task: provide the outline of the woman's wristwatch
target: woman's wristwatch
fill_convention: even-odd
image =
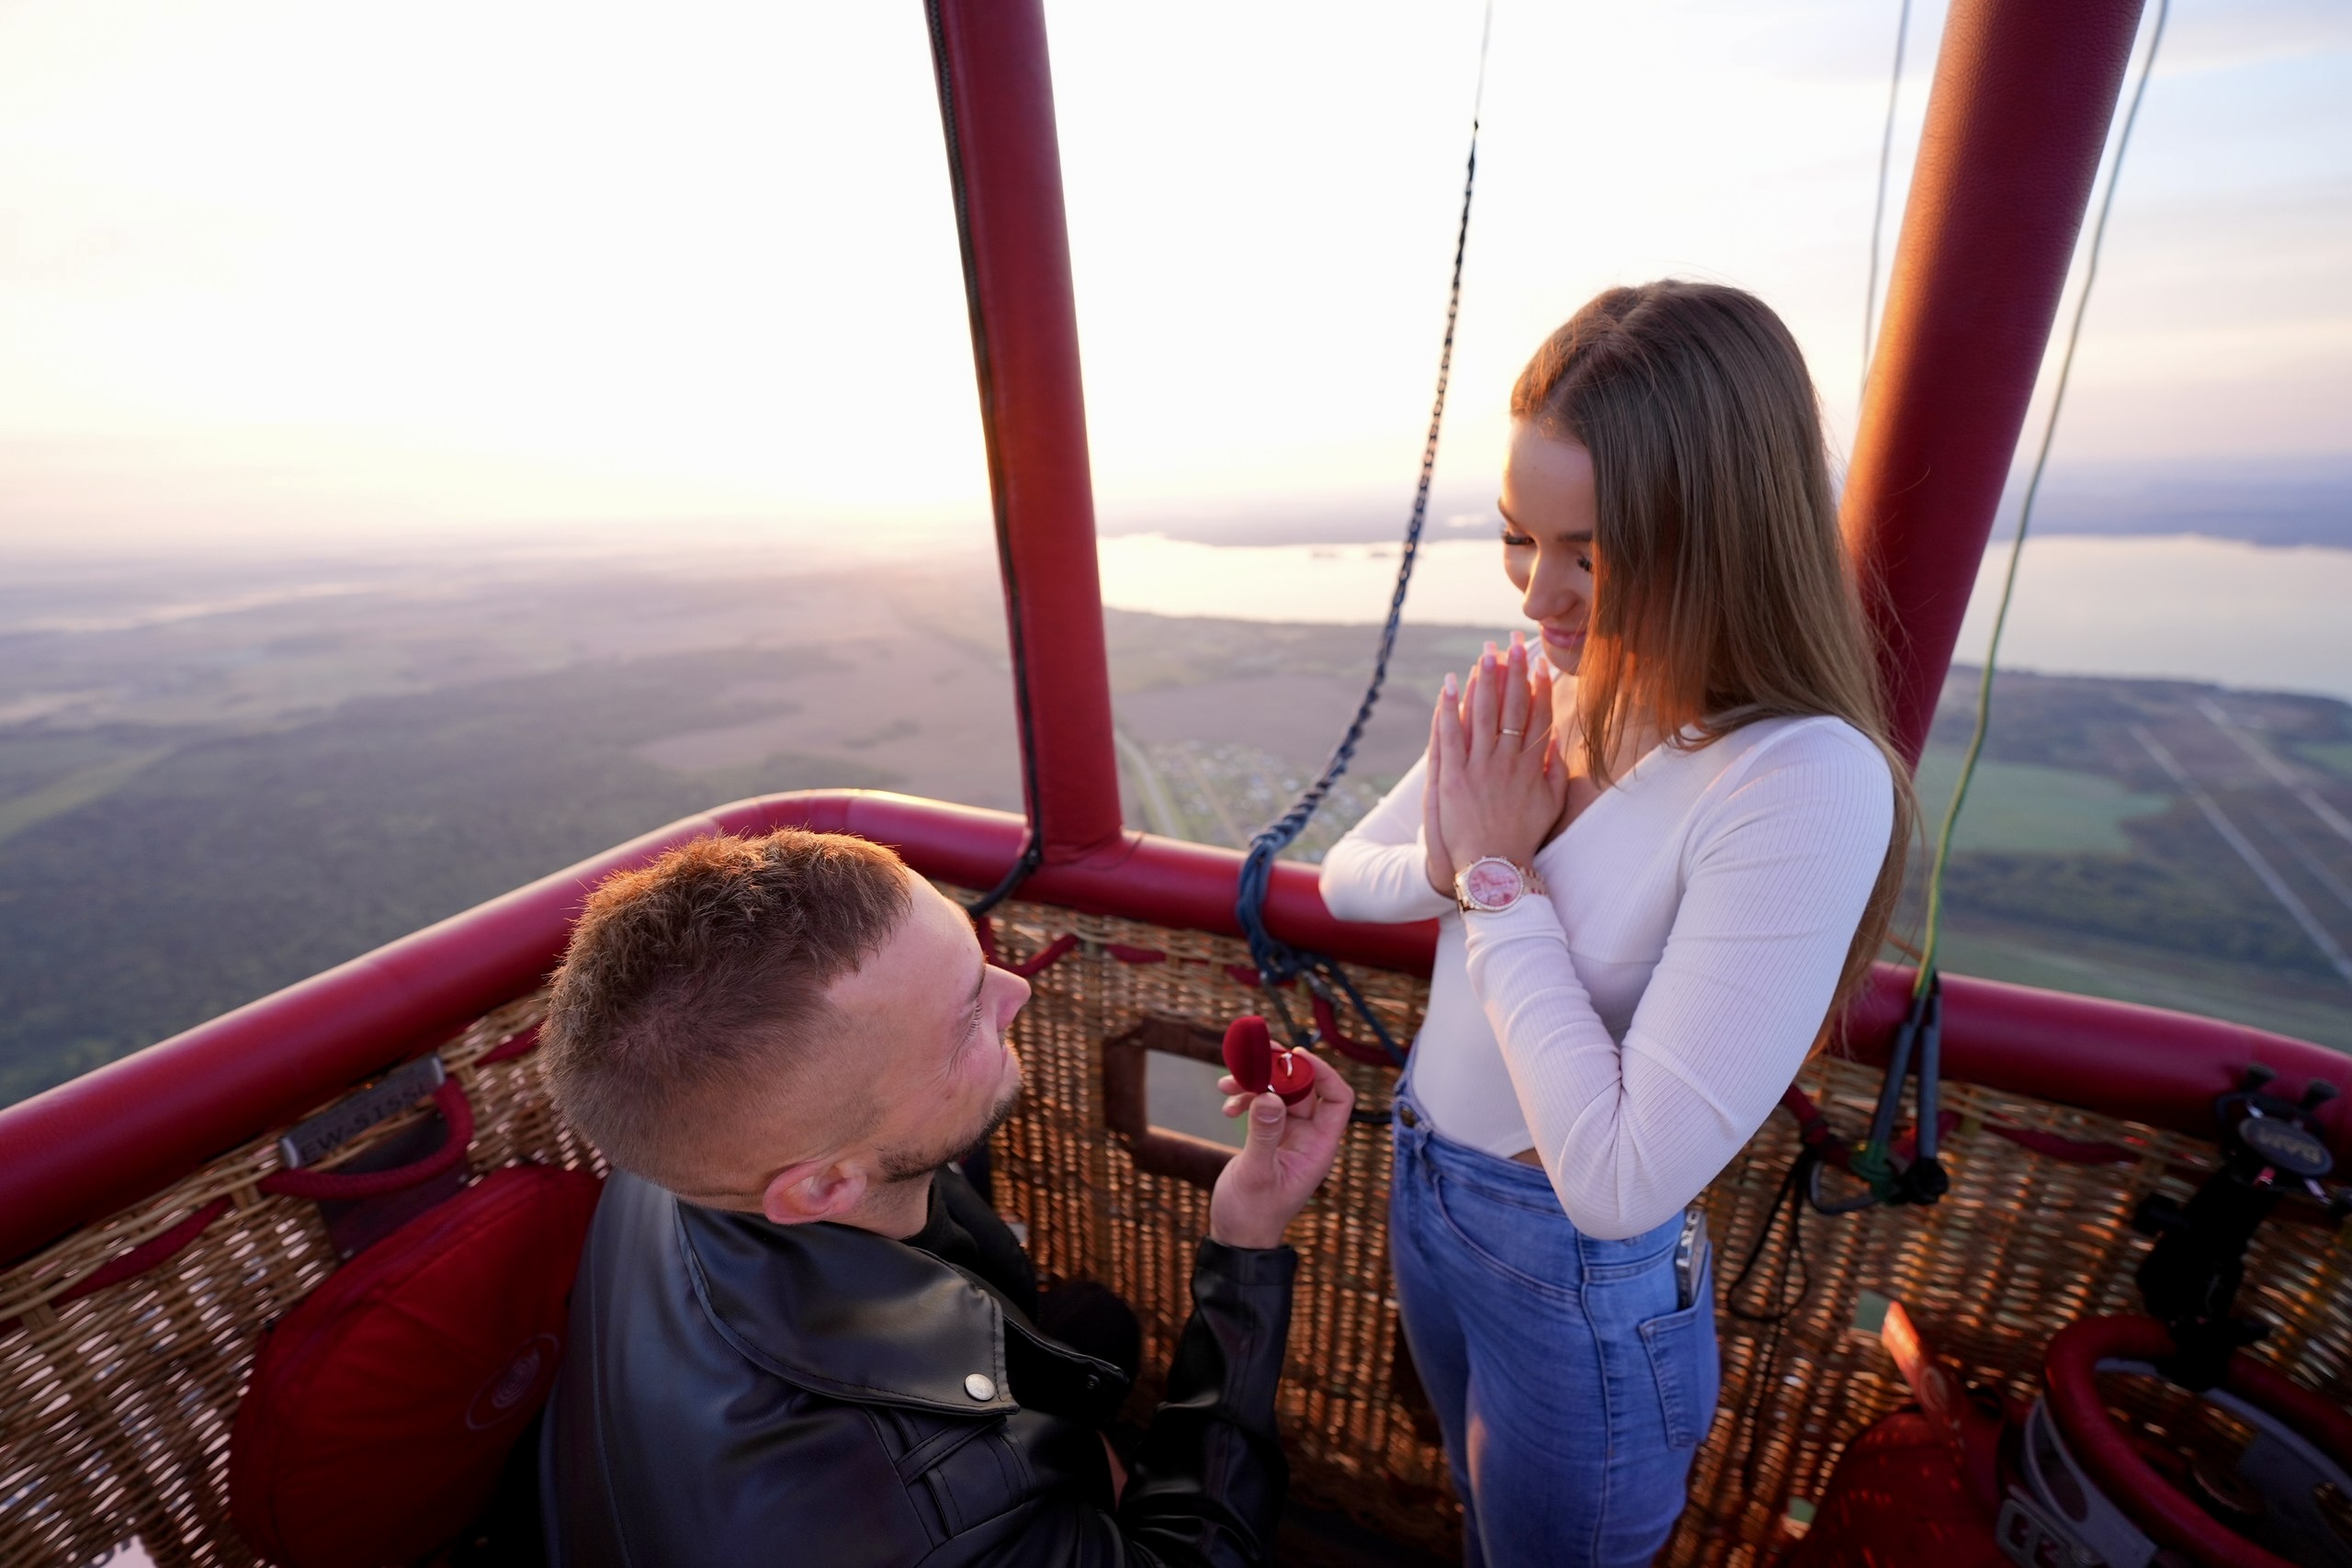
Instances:
[[[1458,870],[1453,882],[1456,903],[1463,912],[1499,912],[1510,908],[1529,894],[1544,895],[1548,892],[1540,875],[1532,868],[1499,856],[1485,856]]]

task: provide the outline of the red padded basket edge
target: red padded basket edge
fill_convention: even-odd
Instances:
[[[1017,854],[1025,826],[1012,814],[865,791],[812,791],[742,800],[662,829],[0,1111],[0,1263],[18,1258],[85,1223],[144,1198],[265,1129],[283,1125],[403,1056],[436,1044],[478,1016],[537,986],[560,955],[572,917],[595,882],[693,839],[718,832],[762,833],[785,825],[856,833],[898,847],[919,871],[968,886],[990,886]],[[2233,1088],[2249,1061],[2267,1063],[2291,1095],[2312,1077],[2345,1077],[2345,1056],[2328,1048],[2215,1019],[1946,976],[1944,1069],[1948,1077],[2211,1136],[2212,1098]],[[1231,936],[1238,852],[1136,834],[1080,864],[1047,864],[1023,888],[1024,898]],[[1267,912],[1276,936],[1353,962],[1426,975],[1434,947],[1434,922],[1382,927],[1338,921],[1321,903],[1313,866],[1278,862]],[[1908,998],[1909,972],[1882,964],[1849,1030],[1855,1055],[1877,1062]],[[2329,1102],[2319,1114],[2339,1156],[2352,1156],[2352,1096]]]
[[[564,1338],[568,1296],[602,1183],[586,1171],[525,1167],[501,1170],[413,1220],[345,1265],[291,1310],[265,1338],[232,1428],[229,1472],[232,1519],[251,1548],[284,1568],[371,1568],[414,1560],[454,1538],[488,1505],[509,1451],[551,1389]]]
[[[2109,1415],[2096,1381],[2100,1361],[2111,1359],[2160,1363],[2177,1348],[2168,1329],[2150,1316],[2132,1314],[2080,1319],[2058,1332],[2045,1352],[2044,1371],[2050,1406],[2070,1450],[2109,1499],[2158,1542],[2208,1562],[2231,1563],[2245,1568],[2292,1568],[2291,1563],[2233,1532],[2173,1487],[2143,1459]],[[2352,1420],[2318,1396],[2242,1353],[2230,1357],[2222,1386],[2285,1421],[2340,1464],[2352,1464]]]

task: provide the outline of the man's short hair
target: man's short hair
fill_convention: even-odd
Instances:
[[[616,1166],[675,1187],[683,1143],[698,1126],[744,1102],[769,1102],[832,1014],[825,992],[881,946],[911,907],[912,884],[898,856],[884,847],[847,835],[785,829],[762,838],[709,837],[672,851],[648,867],[607,877],[589,897],[552,984],[544,1044],[556,1107]]]

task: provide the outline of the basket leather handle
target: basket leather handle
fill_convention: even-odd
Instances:
[[[311,1200],[348,1201],[373,1197],[419,1185],[449,1170],[464,1158],[476,1129],[471,1105],[456,1077],[443,1079],[432,1097],[447,1124],[447,1135],[439,1148],[410,1164],[379,1171],[349,1172],[287,1168],[260,1179],[260,1190],[274,1195]]]
[[[348,1200],[374,1196],[420,1184],[451,1168],[465,1156],[476,1127],[470,1103],[456,1079],[447,1077],[435,1091],[434,1099],[447,1125],[447,1137],[432,1154],[408,1165],[381,1171],[346,1173],[293,1168],[280,1169],[256,1183],[264,1193],[302,1199]],[[52,1310],[156,1269],[189,1246],[233,1207],[232,1198],[220,1197],[190,1213],[166,1230],[119,1255],[45,1301]],[[13,1329],[21,1319],[0,1322],[0,1334]]]

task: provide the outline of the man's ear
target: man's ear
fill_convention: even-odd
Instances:
[[[762,1194],[762,1213],[774,1224],[787,1224],[838,1220],[856,1207],[867,1188],[867,1175],[861,1166],[835,1156],[824,1156],[787,1167],[773,1178]]]

